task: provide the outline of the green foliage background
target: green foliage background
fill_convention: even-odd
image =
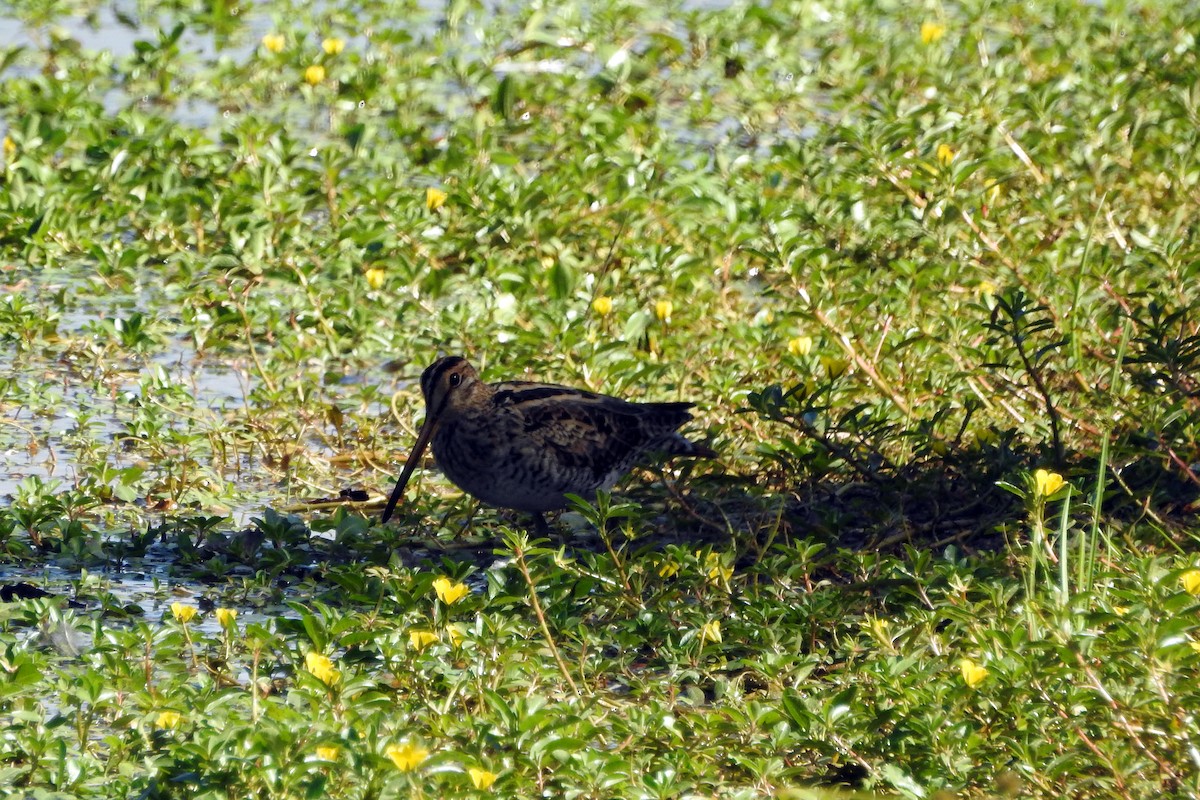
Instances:
[[[0,439],[11,500],[0,512],[0,539],[9,576],[58,575],[85,608],[45,599],[0,605],[0,780],[31,796],[138,797],[471,795],[470,766],[495,771],[501,796],[662,797],[878,792],[912,796],[1164,797],[1197,793],[1195,520],[1200,412],[1197,251],[1200,14],[1189,4],[785,2],[715,8],[628,2],[564,5],[223,3],[40,1],[4,10],[19,39],[0,50],[0,284]],[[696,433],[723,454],[660,483],[641,479],[564,522],[569,547],[529,541],[512,517],[471,510],[439,477],[411,487],[400,525],[382,529],[353,508],[322,509],[299,502],[385,486],[423,411],[413,379],[438,353],[464,352],[491,378],[535,377],[625,396],[698,401]],[[420,742],[433,753],[417,772],[399,772],[385,753],[399,742]],[[171,586],[200,597],[206,615],[184,626],[166,611]],[[429,582],[444,573],[476,589],[453,607],[434,601]],[[303,668],[310,650],[334,657],[343,679],[331,688]],[[1071,485],[1049,499],[1036,493],[1034,468],[1060,472]],[[236,629],[214,625],[209,605],[241,608]],[[988,669],[977,686],[965,682],[962,658]],[[134,574],[150,576],[134,597],[120,588]],[[437,643],[418,648],[412,631],[437,633]],[[315,748],[338,747],[336,770]]]

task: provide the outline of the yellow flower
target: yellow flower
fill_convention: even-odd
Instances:
[[[1200,642],[1191,641],[1187,644],[1196,652],[1200,653]]]
[[[459,646],[465,637],[466,633],[463,627],[458,624],[452,624],[446,626],[445,630],[451,645],[455,647]]]
[[[979,297],[986,298],[990,298],[994,296],[997,290],[996,284],[992,281],[988,280],[983,280],[975,288],[975,294]]]
[[[170,609],[175,620],[185,625],[195,618],[198,612],[197,607],[177,602],[171,604]]]
[[[806,356],[811,352],[813,345],[813,339],[809,336],[801,336],[792,338],[788,341],[787,348],[790,354],[797,357]]]
[[[3,151],[6,158],[13,156],[16,152],[17,146],[13,139],[6,134],[3,138]]]
[[[485,769],[472,767],[467,770],[474,788],[478,790],[487,790],[494,784],[497,779],[497,774]]]
[[[371,289],[378,290],[384,285],[386,274],[385,270],[380,268],[369,268],[365,274],[368,285]]]
[[[155,718],[154,727],[161,729],[171,729],[179,727],[183,720],[182,715],[174,711],[163,711]]]
[[[719,554],[710,552],[705,559],[705,566],[707,569],[707,576],[708,580],[714,583],[727,583],[731,577],[733,572],[733,568],[722,565]]]
[[[444,603],[451,605],[457,602],[469,593],[469,588],[464,583],[451,581],[447,576],[441,576],[433,581],[432,586],[437,597]]]
[[[678,563],[671,561],[664,561],[660,566],[658,570],[658,576],[665,578],[671,577],[679,572],[680,566]]]
[[[345,40],[335,37],[329,37],[322,40],[322,50],[328,55],[332,56],[342,53],[345,47]]]
[[[707,641],[717,643],[722,642],[721,626],[719,620],[711,620],[703,625],[700,631],[700,637],[702,642]]]
[[[386,748],[385,753],[400,771],[405,772],[414,771],[429,755],[429,750],[407,741],[400,745],[391,745]]]
[[[958,663],[963,680],[968,687],[973,689],[980,685],[987,677],[989,672],[986,668],[976,664],[970,658],[963,658]]]
[[[444,205],[448,197],[448,193],[438,187],[428,187],[426,191],[426,206],[429,211],[435,211]]]
[[[268,51],[274,53],[279,53],[283,51],[286,45],[286,40],[284,34],[274,33],[268,33],[262,37],[261,44]]]
[[[611,297],[605,296],[597,296],[592,303],[592,308],[595,313],[602,317],[609,315],[613,308],[613,301]]]
[[[323,81],[327,75],[324,66],[314,64],[306,68],[304,75],[304,80],[310,85],[315,86]]]
[[[1049,497],[1058,491],[1066,482],[1060,474],[1043,469],[1039,469],[1034,472],[1035,488],[1035,494],[1040,497]]]
[[[1185,591],[1193,596],[1200,595],[1200,569],[1191,569],[1180,575],[1180,581]]]
[[[841,376],[848,370],[850,363],[847,359],[836,356],[822,356],[820,360],[823,366],[831,378],[836,378]]]
[[[214,613],[218,622],[224,629],[232,626],[236,623],[236,619],[238,615],[238,610],[230,608],[217,608]]]
[[[306,670],[328,686],[332,686],[340,681],[341,673],[333,666],[333,662],[328,657],[318,653],[311,651],[305,655]]]
[[[928,45],[938,41],[943,37],[946,31],[946,27],[939,23],[931,21],[922,22],[920,29],[920,37],[923,44]]]
[[[319,746],[315,748],[315,753],[318,759],[330,762],[337,761],[340,753],[340,748],[333,746]]]
[[[657,319],[665,323],[669,323],[670,321],[673,309],[673,303],[669,300],[665,299],[661,299],[655,302],[655,314]]]
[[[998,181],[989,181],[985,187],[985,195],[987,202],[994,205],[998,202],[1002,194],[1002,184]]]
[[[409,633],[410,646],[414,649],[418,651],[422,650],[426,647],[438,641],[438,637],[436,633],[430,631],[412,630]]]
[[[944,167],[948,167],[954,160],[957,155],[957,151],[951,146],[945,143],[940,143],[936,150],[936,157],[938,162]]]

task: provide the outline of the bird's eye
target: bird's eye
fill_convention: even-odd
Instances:
[[[461,383],[462,376],[458,373],[454,373],[449,376],[449,381],[451,388],[458,387]]]

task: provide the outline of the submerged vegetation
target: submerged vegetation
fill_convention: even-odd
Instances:
[[[992,797],[1180,797],[1199,794],[1200,537],[1200,243],[1200,27],[1190,2],[888,4],[854,0],[671,6],[615,0],[560,5],[218,3],[47,0],[9,5],[0,50],[0,496],[0,784],[28,797]],[[722,457],[645,473],[561,517],[553,540],[533,540],[515,516],[475,506],[430,471],[409,489],[395,525],[377,525],[379,502],[423,414],[415,377],[440,353],[468,354],[486,379],[532,377],[640,399],[699,401],[693,434]]]

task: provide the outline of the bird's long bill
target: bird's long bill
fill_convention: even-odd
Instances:
[[[381,523],[386,523],[390,518],[414,470],[418,464],[431,438],[435,425],[431,415],[427,415],[413,448],[406,461],[396,485],[381,516]]]

